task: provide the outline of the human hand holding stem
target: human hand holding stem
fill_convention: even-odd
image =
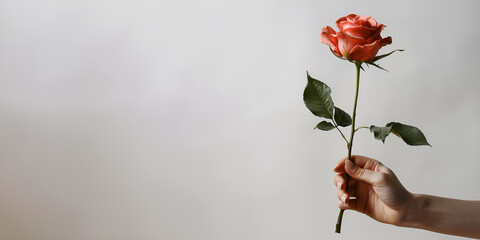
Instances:
[[[334,169],[337,174],[334,178],[334,184],[338,187],[337,196],[339,200],[338,208],[352,210],[367,215],[377,221],[402,227],[417,228],[447,234],[480,239],[480,200],[465,200],[448,198],[423,194],[410,193],[402,184],[393,171],[381,162],[368,157],[353,154],[350,161],[347,156],[338,162]],[[350,178],[348,193],[346,188],[347,172]],[[351,196],[356,198],[347,201]]]

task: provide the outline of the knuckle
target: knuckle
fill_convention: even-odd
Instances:
[[[382,183],[387,182],[390,176],[389,174],[385,173],[379,173],[378,178],[379,183]]]
[[[344,193],[340,190],[337,191],[337,196],[339,200],[340,200],[343,194]]]
[[[342,179],[340,175],[337,175],[335,176],[333,181],[335,185],[338,185],[336,184],[342,180],[340,179]]]
[[[356,175],[360,177],[364,175],[365,174],[365,170],[361,168],[357,167],[354,169],[354,172]]]
[[[342,174],[339,174],[335,176],[333,181],[334,185],[340,188],[341,185],[345,182],[344,177]]]

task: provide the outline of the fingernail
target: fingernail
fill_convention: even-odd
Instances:
[[[345,203],[346,203],[346,196],[345,195],[341,197],[341,201]]]
[[[355,163],[352,161],[347,159],[345,163],[345,166],[348,170],[353,171],[355,168]]]
[[[340,180],[338,183],[337,181],[337,186],[340,190],[341,189],[342,183]]]

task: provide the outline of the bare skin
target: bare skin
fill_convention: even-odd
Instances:
[[[337,193],[339,200],[338,206],[342,209],[350,209],[363,213],[380,222],[406,227],[418,228],[441,233],[480,239],[480,201],[469,201],[445,198],[420,194],[413,194],[405,189],[393,172],[379,161],[363,156],[352,156],[352,161],[345,158],[339,161],[334,171],[338,173],[334,178],[334,183],[339,189]],[[346,188],[346,174],[348,174],[348,188]]]

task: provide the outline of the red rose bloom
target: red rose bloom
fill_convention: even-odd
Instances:
[[[375,19],[370,17],[351,14],[337,20],[336,24],[339,30],[338,33],[329,26],[324,27],[320,36],[321,42],[330,46],[331,49],[334,54],[340,57],[345,57],[353,61],[360,61],[367,62],[372,60],[377,54],[381,47],[385,46],[392,43],[391,37],[382,38],[380,35],[381,31],[385,28],[385,25],[377,23]]]

